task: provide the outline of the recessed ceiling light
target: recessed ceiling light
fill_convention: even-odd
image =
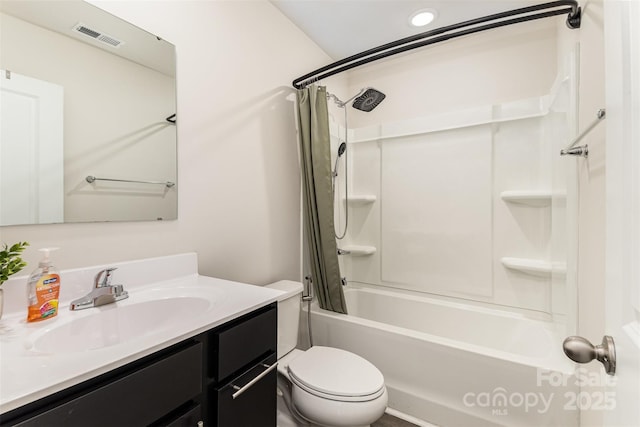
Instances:
[[[437,11],[430,9],[423,9],[413,13],[410,18],[409,21],[413,26],[418,27],[426,26],[434,20],[437,15]]]

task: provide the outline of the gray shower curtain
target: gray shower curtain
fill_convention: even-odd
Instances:
[[[334,232],[334,212],[331,176],[330,141],[326,88],[312,85],[297,92],[298,117],[300,137],[301,166],[304,195],[303,207],[304,225],[309,247],[310,268],[316,294],[321,308],[340,313],[348,313],[341,284],[336,242]]]

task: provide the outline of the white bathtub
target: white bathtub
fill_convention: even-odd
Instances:
[[[425,421],[443,426],[472,426],[497,425],[520,426],[578,426],[578,410],[571,407],[571,400],[579,391],[573,365],[563,354],[561,347],[565,332],[550,322],[529,319],[520,314],[414,295],[372,287],[355,287],[350,284],[345,290],[349,316],[326,311],[312,304],[311,315],[314,344],[332,346],[348,350],[367,358],[383,372],[389,393],[389,407]]]

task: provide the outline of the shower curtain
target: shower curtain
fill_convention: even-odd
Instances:
[[[346,314],[347,310],[341,285],[340,274],[334,230],[334,210],[331,183],[330,139],[326,88],[312,85],[297,91],[298,119],[300,138],[301,168],[304,198],[303,205],[304,226],[309,246],[309,263],[315,291],[321,308],[332,311]]]

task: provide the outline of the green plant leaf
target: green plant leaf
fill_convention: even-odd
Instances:
[[[2,245],[2,249],[0,252],[0,285],[9,279],[9,276],[17,273],[23,269],[27,264],[20,256],[29,244],[28,242],[17,242],[10,247],[4,243]]]

